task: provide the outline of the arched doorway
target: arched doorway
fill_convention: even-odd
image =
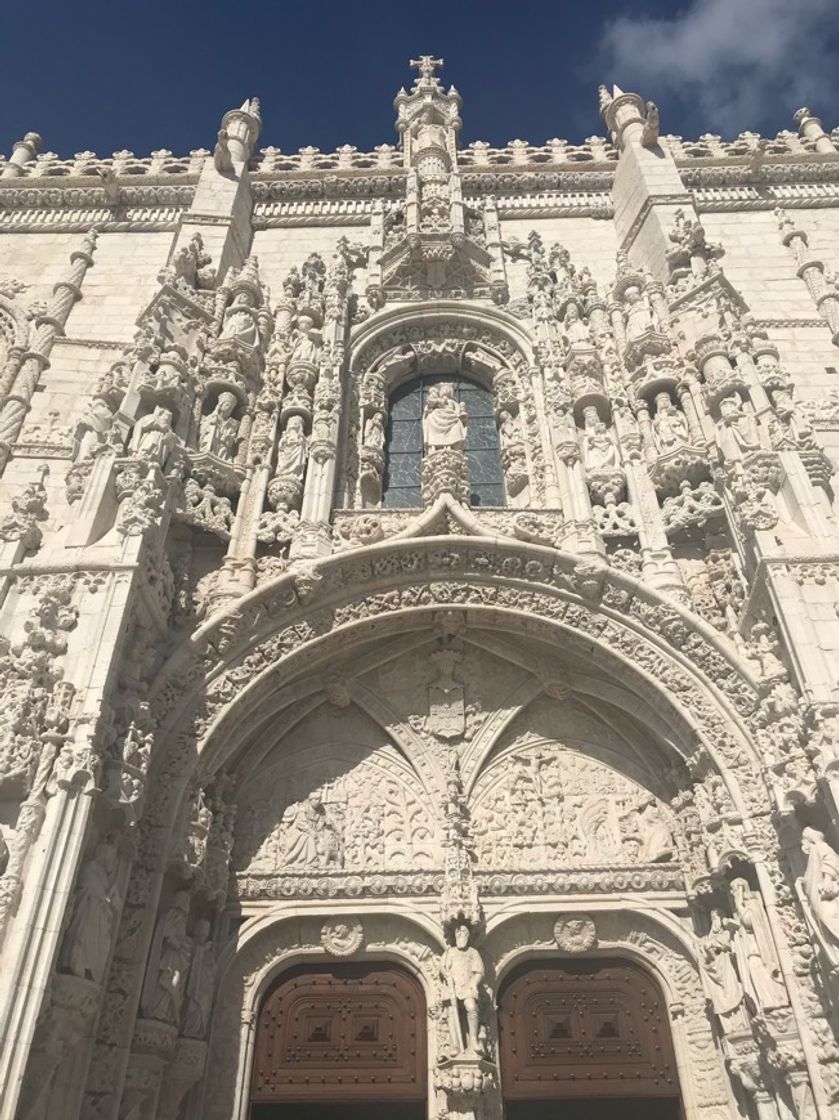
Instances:
[[[323,966],[301,966],[284,973],[265,998],[258,1017],[251,1096],[250,1120],[379,1120],[392,1115],[396,1106],[404,1120],[424,1120],[426,1109],[427,1077],[425,1000],[417,979],[398,967],[375,963],[337,963]]]
[[[598,958],[523,965],[512,974],[503,987],[499,1002],[499,1022],[501,1077],[506,1120],[547,1120],[561,1113],[563,1120],[594,1120],[600,1116],[615,1120],[678,1120],[681,1114],[676,1066],[666,1007],[658,986],[649,975],[635,965],[618,959]]]

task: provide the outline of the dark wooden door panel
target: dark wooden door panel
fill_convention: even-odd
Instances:
[[[503,1092],[507,1100],[562,1099],[582,1097],[678,1097],[678,1082],[666,1008],[658,986],[645,972],[628,963],[605,959],[532,966],[515,974],[502,991],[499,1011],[500,1046]]]
[[[338,964],[321,968],[302,968],[285,974],[264,1001],[258,1021],[252,1091],[253,1102],[375,1100],[418,1100],[426,1098],[425,1007],[422,990],[415,979],[400,969],[358,964]]]

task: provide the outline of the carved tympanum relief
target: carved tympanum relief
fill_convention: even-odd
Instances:
[[[319,714],[301,724],[296,733],[280,744],[241,791],[236,842],[233,855],[234,867],[251,875],[308,875],[314,872],[335,872],[436,867],[435,815],[418,779],[383,731],[352,707],[333,718]]]
[[[476,783],[472,816],[479,867],[530,869],[534,867],[670,862],[676,857],[670,810],[643,787],[567,743],[529,736],[503,749]]]

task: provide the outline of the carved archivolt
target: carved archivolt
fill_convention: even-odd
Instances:
[[[514,317],[496,309],[469,306],[453,301],[430,301],[423,306],[421,315],[414,309],[389,310],[375,316],[356,329],[351,340],[349,367],[355,376],[363,376],[381,356],[401,344],[421,343],[427,339],[448,339],[453,342],[480,344],[495,352],[511,367],[520,368],[532,362],[532,344],[527,332]]]
[[[746,670],[721,637],[679,605],[663,601],[634,578],[608,568],[582,570],[571,557],[543,547],[461,537],[456,546],[433,540],[391,542],[360,553],[329,558],[305,574],[290,574],[254,592],[232,610],[213,619],[182,646],[158,678],[153,702],[160,715],[159,740],[170,745],[155,755],[156,792],[148,800],[158,818],[169,816],[200,754],[213,755],[213,768],[221,766],[238,741],[242,710],[257,711],[276,690],[279,673],[287,682],[347,654],[369,634],[427,627],[441,611],[572,648],[583,641],[592,664],[601,666],[605,680],[630,677],[639,696],[657,706],[687,755],[701,746],[727,781],[741,812],[766,810],[766,798],[747,725],[758,704],[757,690]]]

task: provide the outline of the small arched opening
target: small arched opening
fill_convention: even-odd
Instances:
[[[514,970],[503,986],[499,1001],[500,1064],[505,1120],[584,1120],[678,1120],[682,1116],[674,1051],[664,998],[656,982],[640,967],[624,960],[606,957],[527,963]]]
[[[257,1024],[251,1094],[250,1120],[388,1120],[397,1109],[401,1120],[423,1120],[426,1113],[427,1080],[425,999],[419,982],[407,971],[388,963],[362,962],[299,966],[284,973],[264,998]]]

